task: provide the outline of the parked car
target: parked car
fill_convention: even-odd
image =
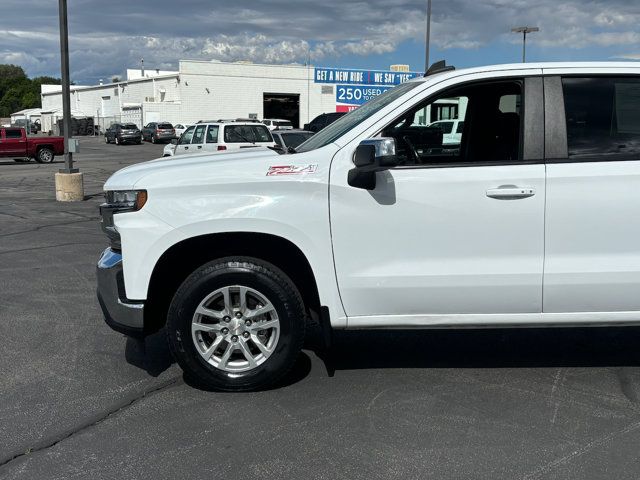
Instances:
[[[290,130],[276,130],[271,132],[277,146],[281,147],[282,149],[286,151],[290,148],[294,149],[314,135],[314,133],[308,131],[296,129]]]
[[[392,88],[310,138],[293,153],[284,155],[264,148],[219,155],[215,162],[207,155],[134,165],[115,173],[105,184],[106,202],[101,208],[104,228],[111,244],[98,262],[98,295],[107,323],[122,333],[144,336],[165,327],[171,351],[188,376],[219,390],[250,390],[274,384],[293,367],[304,341],[307,318],[320,326],[327,349],[334,329],[432,328],[639,325],[640,316],[640,202],[640,116],[628,113],[640,96],[640,65],[636,63],[572,63],[507,65],[452,71],[440,64],[429,69],[426,76]],[[449,99],[466,100],[461,149],[443,149],[443,131],[414,122]]]
[[[175,133],[175,138],[179,138],[189,125],[185,124],[178,123],[178,124],[173,125]]]
[[[458,145],[460,144],[464,126],[464,121],[456,119],[454,120],[439,120],[432,123],[428,126],[440,128],[442,130],[443,136],[443,145]]]
[[[141,132],[135,124],[131,123],[113,123],[105,132],[104,139],[107,144],[114,142],[117,145],[129,143],[141,144],[142,138]]]
[[[64,141],[63,137],[50,136],[48,137],[27,137],[25,128],[0,128],[0,157],[17,159],[15,161],[20,161],[25,158],[34,159],[40,163],[50,163],[54,161],[55,155],[64,155]]]
[[[261,146],[266,147],[272,147],[276,145],[270,132],[266,126],[259,122],[253,121],[232,121],[228,122],[213,122],[201,123],[188,127],[179,139],[175,141],[174,155],[205,152],[214,152],[236,150]]]
[[[163,155],[161,156],[166,157],[173,156],[175,152],[176,144],[177,146],[177,141],[173,140],[164,146],[163,151]]]
[[[330,113],[324,113],[320,115],[315,118],[309,123],[304,125],[304,130],[310,131],[315,133],[321,130],[327,126],[334,122],[346,114],[346,112],[334,112]]]
[[[280,130],[293,129],[293,125],[291,121],[282,119],[265,119],[261,122],[266,125],[271,131],[279,129]]]
[[[142,136],[143,140],[151,142],[151,143],[168,142],[176,136],[174,127],[171,123],[165,122],[151,122],[142,129]]]

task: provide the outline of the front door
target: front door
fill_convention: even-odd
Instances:
[[[192,153],[191,146],[191,142],[194,136],[195,126],[189,126],[181,136],[175,149],[174,154],[177,155]]]
[[[23,135],[22,130],[18,128],[7,128],[4,130],[4,134],[0,139],[0,150],[3,156],[9,156],[24,157],[26,154],[26,139]]]
[[[421,102],[382,129],[379,136],[395,138],[401,166],[377,174],[376,189],[366,190],[349,186],[346,180],[356,145],[344,147],[335,157],[332,165],[330,195],[332,237],[339,290],[350,325],[376,325],[376,316],[384,324],[400,318],[408,319],[428,315],[541,313],[544,242],[545,169],[542,159],[542,80],[536,77],[468,85]],[[440,120],[464,121],[458,144],[444,141]],[[443,104],[456,107],[444,109]],[[529,127],[525,136],[525,121]]]

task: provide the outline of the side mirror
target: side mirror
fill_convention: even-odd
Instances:
[[[178,138],[172,138],[170,141],[171,144],[176,145],[178,144]]]
[[[398,165],[398,159],[396,155],[396,144],[394,138],[384,137],[363,140],[358,146],[355,151],[353,161],[355,167],[348,172],[348,184],[353,187],[371,190],[375,189],[376,185],[376,172],[387,170]]]

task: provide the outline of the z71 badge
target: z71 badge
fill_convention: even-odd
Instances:
[[[266,176],[289,175],[311,174],[316,172],[317,168],[317,164],[311,164],[306,166],[292,165],[274,166],[270,166],[266,175]]]

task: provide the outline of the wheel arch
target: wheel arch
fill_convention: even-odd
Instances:
[[[46,148],[52,151],[53,152],[55,151],[54,148],[53,144],[39,144],[37,145],[36,146],[36,153],[37,153],[44,148]]]
[[[169,247],[160,257],[153,269],[150,278],[145,309],[145,330],[149,333],[156,331],[164,326],[169,305],[176,291],[185,279],[198,267],[217,258],[232,256],[254,257],[273,264],[289,276],[300,292],[307,311],[320,312],[320,299],[318,287],[314,273],[308,258],[298,246],[289,240],[273,234],[250,232],[226,232],[201,235],[183,240]]]

